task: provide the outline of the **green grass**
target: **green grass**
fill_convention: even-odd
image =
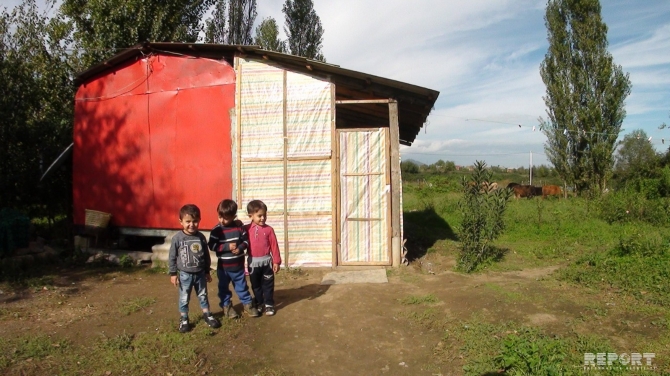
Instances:
[[[155,303],[157,299],[149,297],[140,297],[136,298],[122,301],[119,309],[122,314],[127,315],[137,312]]]
[[[587,252],[606,251],[618,245],[621,234],[632,233],[636,231],[654,237],[670,237],[670,228],[639,221],[615,222],[611,224],[601,218],[599,206],[606,202],[584,198],[573,197],[568,199],[511,199],[508,204],[505,219],[506,229],[495,243],[497,247],[507,251],[500,261],[486,264],[486,270],[503,271],[570,263]],[[403,201],[405,225],[405,234],[409,244],[418,242],[423,248],[438,252],[450,252],[452,247],[458,247],[458,231],[461,221],[458,203],[463,194],[452,192],[442,192],[438,189],[405,182],[403,189]]]
[[[57,337],[25,335],[18,338],[0,338],[0,375],[83,374],[141,375],[146,374],[199,375],[206,371],[213,375],[209,367],[208,357],[221,354],[211,348],[211,336],[218,335],[233,339],[242,326],[225,322],[223,327],[215,331],[203,323],[198,324],[193,331],[183,334],[176,331],[176,320],[161,320],[155,323],[156,330],[131,335],[125,332],[114,335],[102,335],[90,344],[75,346]],[[236,363],[235,358],[224,361],[225,367],[233,367]],[[283,373],[266,373],[266,375],[283,375]]]
[[[529,298],[520,293],[512,291],[502,286],[492,283],[485,283],[483,286],[495,292],[506,300],[509,301],[518,301],[529,300]]]
[[[506,230],[494,245],[506,251],[502,259],[487,263],[479,272],[519,270],[537,267],[559,266],[558,271],[544,278],[570,283],[575,295],[592,296],[593,302],[586,304],[581,317],[568,318],[566,326],[575,328],[587,325],[614,325],[618,322],[623,328],[646,327],[666,332],[670,325],[670,228],[631,218],[624,221],[607,221],[602,206],[609,201],[573,197],[566,200],[512,199],[508,204],[505,220]],[[445,331],[444,337],[434,352],[444,364],[462,358],[464,374],[476,375],[503,370],[509,375],[608,375],[629,374],[626,369],[582,372],[583,353],[635,351],[612,345],[606,336],[608,332],[594,329],[585,336],[582,330],[555,335],[522,323],[491,323],[479,316],[462,322],[449,321],[433,307],[425,306],[421,295],[403,298],[404,304],[419,308],[404,316],[410,323],[428,329]],[[424,186],[404,187],[405,233],[409,244],[414,236],[419,236],[427,250],[454,257],[458,248],[458,231],[461,219],[458,204],[460,194]],[[618,339],[624,337],[642,347],[636,351],[662,352],[670,345],[670,335],[662,335],[652,338],[633,330],[629,333],[617,332]],[[508,302],[529,299],[505,285],[485,283],[485,287]],[[611,297],[616,305],[605,305],[604,295]],[[656,364],[668,364],[664,359],[657,359]]]
[[[503,372],[508,375],[629,375],[629,370],[614,367],[605,372],[591,370],[584,372],[581,367],[584,363],[584,353],[606,353],[616,352],[614,347],[606,338],[593,335],[586,336],[575,333],[560,335],[548,334],[540,329],[513,322],[490,323],[475,315],[471,320],[450,322],[442,340],[435,349],[435,354],[443,363],[455,359],[462,359],[462,370],[465,375],[482,375],[491,373],[495,374]],[[643,372],[640,374],[654,374]]]
[[[670,308],[670,254],[667,241],[647,235],[636,234],[632,236],[621,239],[618,246],[608,251],[593,252],[582,255],[576,261],[557,273],[557,278],[585,286],[597,289],[615,288],[635,297],[639,300]]]
[[[419,296],[414,296],[414,295],[399,299],[399,302],[404,305],[409,305],[428,304],[437,303],[438,301],[437,297],[436,297],[432,294],[427,294],[429,295]]]

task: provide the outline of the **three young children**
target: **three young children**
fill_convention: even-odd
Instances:
[[[263,311],[268,316],[274,315],[274,274],[280,270],[281,260],[278,244],[273,228],[265,223],[267,216],[267,207],[261,200],[252,200],[247,206],[247,212],[252,222],[245,226],[242,222],[236,219],[237,205],[233,200],[225,199],[217,206],[219,224],[211,231],[209,243],[199,230],[200,212],[197,206],[190,204],[181,208],[179,218],[183,229],[173,237],[169,255],[169,270],[172,284],[179,287],[179,310],[181,315],[179,327],[180,332],[189,332],[188,306],[191,290],[195,288],[203,313],[203,319],[210,327],[217,328],[222,325],[209,311],[206,283],[212,281],[209,271],[211,263],[209,249],[215,252],[217,259],[217,271],[220,305],[226,318],[235,318],[240,317],[232,306],[232,293],[228,287],[231,283],[246,312],[252,317],[259,317]],[[249,291],[245,276],[245,256],[247,258],[249,278],[254,295],[253,299]]]

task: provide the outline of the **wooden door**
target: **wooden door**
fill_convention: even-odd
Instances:
[[[389,140],[389,128],[367,128],[363,129],[338,129],[339,169],[339,235],[340,247],[338,265],[391,265],[390,238],[391,234],[390,211],[390,171],[388,150]]]

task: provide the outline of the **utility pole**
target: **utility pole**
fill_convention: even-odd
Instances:
[[[529,172],[529,177],[530,183],[528,184],[532,185],[532,169],[533,165],[532,160],[532,151],[530,151],[530,155]]]

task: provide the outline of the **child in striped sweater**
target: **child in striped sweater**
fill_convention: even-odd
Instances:
[[[209,248],[216,253],[217,258],[218,294],[220,301],[220,305],[223,310],[223,316],[230,318],[238,318],[238,314],[232,306],[232,293],[228,287],[231,282],[236,293],[243,305],[245,312],[252,317],[261,316],[254,306],[245,277],[245,253],[249,245],[246,231],[241,222],[236,220],[237,206],[234,200],[224,199],[219,204],[217,208],[219,223],[211,232],[208,244]]]

